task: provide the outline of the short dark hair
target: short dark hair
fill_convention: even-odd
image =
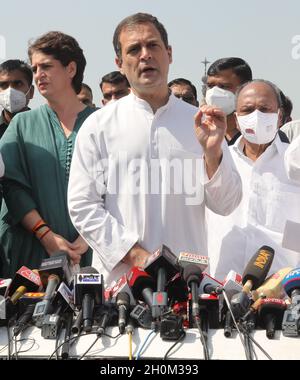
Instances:
[[[101,90],[102,90],[103,83],[108,83],[116,85],[117,84],[124,82],[126,83],[127,87],[130,87],[130,85],[128,81],[126,76],[124,75],[119,71],[113,71],[103,76],[99,85]]]
[[[82,83],[81,88],[81,89],[85,89],[84,88],[88,90],[92,95],[93,97],[93,93],[91,87],[90,89],[90,85],[89,87],[86,83]]]
[[[31,67],[28,64],[21,60],[17,59],[12,59],[1,63],[0,66],[0,72],[11,72],[17,70],[23,73],[29,86],[33,85],[32,84],[33,79],[33,75]]]
[[[222,71],[225,70],[230,69],[234,72],[239,79],[241,84],[248,82],[252,80],[252,71],[248,63],[244,60],[240,58],[236,57],[229,57],[227,58],[223,58],[219,59],[212,63],[208,69],[207,74],[209,76],[213,76],[219,74],[221,70]]]
[[[83,51],[80,47],[77,41],[72,37],[68,35],[58,31],[52,31],[45,34],[40,37],[35,41],[29,45],[28,54],[31,61],[32,59],[32,53],[39,51],[45,54],[53,56],[54,59],[59,60],[65,68],[70,62],[74,61],[77,66],[76,74],[72,81],[72,86],[77,94],[81,91],[81,87],[82,83],[84,70],[86,65],[86,60],[84,56]]]
[[[192,83],[192,82],[184,78],[176,78],[168,83],[168,87],[170,88],[174,85],[187,85],[191,87],[193,94],[195,98],[196,101],[197,99],[197,92],[196,88]]]
[[[131,27],[138,24],[148,23],[152,23],[156,28],[159,32],[162,40],[166,48],[169,46],[168,41],[168,35],[166,30],[164,26],[159,22],[157,18],[147,13],[137,13],[123,19],[118,25],[115,30],[113,38],[113,44],[115,52],[118,58],[121,59],[121,52],[120,35],[123,29],[127,27]]]

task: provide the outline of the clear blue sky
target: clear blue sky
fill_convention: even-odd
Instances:
[[[292,44],[292,38],[300,35],[300,0],[253,0],[247,1],[229,0],[225,1],[181,0],[59,0],[44,1],[30,0],[25,1],[9,0],[1,8],[0,36],[4,36],[6,43],[6,59],[15,58],[27,59],[27,42],[50,30],[59,30],[72,35],[77,39],[84,51],[87,61],[84,81],[92,87],[96,104],[100,102],[101,96],[98,84],[103,75],[115,69],[112,37],[115,27],[122,18],[140,11],[152,13],[165,25],[169,35],[169,41],[173,48],[173,63],[170,68],[169,80],[183,76],[193,81],[200,93],[201,79],[204,69],[201,61],[206,57],[211,61],[228,56],[236,56],[244,58],[251,66],[255,77],[273,81],[291,98],[294,104],[293,117],[300,119],[300,59],[293,59],[292,54],[293,48],[297,50],[297,46]],[[44,101],[36,94],[32,106],[40,104]],[[300,36],[298,42],[300,54]]]

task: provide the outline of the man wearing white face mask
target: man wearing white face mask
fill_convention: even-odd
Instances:
[[[33,76],[32,71],[29,65],[22,61],[17,59],[4,61],[0,66],[0,106],[3,110],[0,116],[0,138],[1,138],[15,114],[28,110],[28,104],[34,93],[34,88],[32,84]]]
[[[232,269],[238,272],[242,273],[249,259],[260,246],[268,245],[274,248],[276,253],[271,270],[272,273],[286,266],[297,267],[300,263],[300,255],[296,252],[283,247],[283,237],[288,221],[300,223],[300,187],[289,179],[284,168],[284,154],[289,145],[286,135],[279,130],[280,121],[282,116],[279,91],[276,86],[269,82],[261,80],[256,80],[244,85],[237,91],[236,117],[242,135],[230,149],[233,159],[241,177],[243,186],[243,197],[239,206],[230,216],[221,218],[212,212],[208,210],[208,247],[211,258],[211,274],[221,279]]]
[[[236,124],[236,120],[234,116],[236,98],[235,94],[238,87],[247,82],[252,80],[252,72],[250,66],[243,59],[235,57],[231,57],[227,58],[222,58],[215,61],[208,69],[206,81],[207,88],[205,100],[208,105],[214,105],[223,110],[227,117],[227,129],[225,137],[228,145],[233,145],[240,134]]]

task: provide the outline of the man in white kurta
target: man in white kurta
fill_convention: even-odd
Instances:
[[[286,151],[285,156],[285,165],[288,177],[292,180],[300,184],[300,135],[293,140]],[[300,121],[299,124],[300,126]]]
[[[222,281],[231,269],[242,273],[253,254],[263,245],[269,245],[276,251],[270,273],[273,273],[286,266],[297,267],[300,263],[300,255],[296,251],[285,248],[283,242],[284,235],[289,232],[290,223],[300,223],[300,187],[288,178],[284,165],[284,155],[289,146],[283,133],[279,132],[270,144],[262,144],[259,151],[259,144],[250,144],[246,135],[240,137],[230,149],[234,162],[242,180],[243,190],[243,198],[237,209],[229,216],[221,217],[208,210],[207,214],[208,222],[208,246],[210,257],[210,264],[211,274]],[[262,88],[266,89],[269,85],[258,81],[250,87],[243,89],[238,96],[242,97],[238,109],[249,107],[249,111],[260,106],[268,109],[271,97],[275,98],[274,91],[263,93]],[[246,148],[247,144],[252,146],[254,152],[256,147],[258,152],[256,161],[248,156]],[[245,91],[249,91],[249,96],[244,96]],[[277,105],[274,111],[279,111]]]
[[[164,243],[176,254],[185,251],[207,255],[205,217],[205,205],[220,214],[227,215],[237,206],[241,198],[241,185],[239,176],[234,167],[227,147],[223,142],[226,126],[225,115],[219,110],[206,106],[198,113],[196,108],[170,95],[167,85],[168,66],[171,61],[171,49],[163,39],[151,15],[138,14],[133,16],[136,24],[122,27],[119,37],[121,48],[116,62],[131,84],[133,93],[98,111],[86,121],[77,139],[71,167],[68,196],[70,216],[76,228],[93,249],[95,258],[94,265],[104,276],[107,284],[111,284],[129,270],[130,266],[145,263],[139,258],[145,259]],[[200,121],[205,113],[206,122]]]

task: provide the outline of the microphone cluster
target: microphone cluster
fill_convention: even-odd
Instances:
[[[266,329],[267,338],[274,338],[275,330],[282,329],[285,336],[298,336],[300,329],[300,269],[284,268],[267,278],[275,253],[271,247],[263,246],[253,256],[246,267],[242,276],[232,270],[223,281],[216,280],[206,272],[209,262],[207,257],[181,251],[179,257],[173,254],[169,248],[164,245],[149,258],[144,268],[133,267],[119,279],[113,287],[105,289],[102,275],[93,267],[81,268],[79,273],[73,273],[67,253],[60,252],[43,261],[38,270],[32,270],[23,266],[18,271],[13,279],[0,280],[0,325],[13,327],[13,335],[18,337],[29,325],[35,325],[41,328],[41,335],[46,339],[55,339],[60,335],[61,329],[65,327],[65,341],[69,341],[71,335],[94,332],[102,336],[108,326],[118,326],[120,334],[133,333],[134,328],[139,327],[159,331],[162,339],[178,341],[186,328],[198,327],[204,337],[208,329],[224,328],[224,336],[230,337],[235,326],[234,321],[250,328],[258,327]],[[63,349],[63,358],[68,358],[68,344]]]

